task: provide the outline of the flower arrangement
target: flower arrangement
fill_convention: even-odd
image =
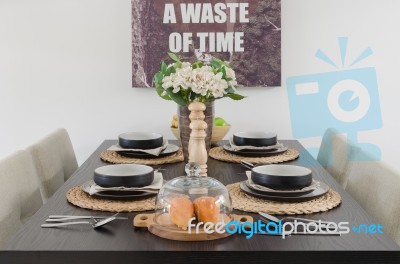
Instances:
[[[245,97],[236,93],[237,84],[236,80],[235,73],[226,62],[213,57],[209,56],[207,60],[198,60],[192,64],[188,62],[182,62],[180,57],[173,53],[168,53],[169,57],[175,62],[167,66],[164,61],[161,64],[161,70],[155,74],[154,79],[155,87],[158,94],[163,99],[175,101],[178,105],[187,106],[190,102],[197,101],[207,103],[221,98],[228,97],[234,100],[240,100]]]

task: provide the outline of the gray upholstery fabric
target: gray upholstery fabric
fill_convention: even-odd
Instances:
[[[39,180],[31,157],[29,153],[25,151],[19,151],[14,154],[0,161],[0,245],[0,249],[4,244],[43,204],[39,186]]]
[[[360,204],[379,224],[383,225],[383,230],[394,239],[396,243],[400,245],[400,174],[385,164],[381,161],[374,161],[373,157],[367,153],[363,152],[359,152],[356,156],[355,160],[350,161],[347,167],[346,174],[348,181],[346,191],[352,195]]]
[[[30,146],[28,149],[32,156],[34,161],[37,173],[39,176],[41,184],[41,190],[43,201],[46,202],[63,183],[75,172],[78,167],[75,155],[68,133],[65,129],[58,129],[38,142]]]
[[[355,146],[350,142],[347,141],[346,137],[342,135],[336,130],[332,128],[328,128],[323,137],[317,159],[320,164],[343,186],[341,187],[345,187],[347,183],[347,179],[345,171],[348,161],[352,159],[358,152],[359,148]]]

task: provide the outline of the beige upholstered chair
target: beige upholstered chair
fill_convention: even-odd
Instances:
[[[346,137],[342,135],[336,130],[332,128],[328,128],[325,133],[323,137],[317,159],[320,164],[344,187],[346,186],[347,182],[345,171],[348,162],[360,149],[354,145],[350,142],[348,142]]]
[[[63,183],[75,172],[78,167],[75,155],[68,133],[65,129],[58,129],[38,142],[29,147],[28,150],[31,154],[33,158],[37,173],[41,182],[41,190],[43,201],[46,202]]]
[[[357,154],[355,160],[349,162],[346,172],[348,180],[346,191],[354,197],[360,204],[379,224],[383,225],[384,232],[392,237],[396,243],[400,245],[400,174],[381,161],[374,161],[374,157],[369,154],[362,151]]]
[[[0,245],[0,249],[4,244],[43,204],[39,186],[39,180],[31,157],[29,153],[25,151],[19,151],[14,154],[0,161]]]

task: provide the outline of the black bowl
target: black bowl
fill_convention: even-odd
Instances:
[[[265,165],[261,166],[258,166],[252,169],[251,176],[252,181],[257,184],[273,189],[281,190],[290,189],[301,189],[308,186],[312,183],[312,172],[310,169],[303,167],[291,165]]]
[[[261,147],[275,145],[277,144],[277,134],[275,133],[258,132],[254,131],[255,132],[238,132],[233,134],[233,141],[235,145],[240,146],[250,146]]]
[[[153,149],[161,147],[163,144],[163,136],[160,134],[155,133],[137,132],[127,132],[129,133],[124,133],[119,135],[119,144],[122,148],[135,149]]]
[[[150,185],[154,179],[154,172],[153,168],[145,165],[133,164],[119,164],[117,165],[111,165],[100,167],[95,170],[93,179],[96,184],[103,187],[118,187],[122,186],[127,187],[141,187]]]

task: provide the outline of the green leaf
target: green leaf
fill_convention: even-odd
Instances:
[[[192,64],[192,69],[200,68],[204,66],[204,63],[201,61],[196,61],[196,62]]]
[[[213,59],[210,64],[211,64],[212,67],[217,69],[221,67],[221,63],[214,59]]]
[[[226,90],[227,94],[234,94],[235,92],[234,87],[233,89],[230,85]]]
[[[161,71],[164,75],[165,74],[167,70],[167,66],[164,61],[162,61],[161,66]]]
[[[182,68],[182,63],[180,62],[176,62],[174,65],[175,68]]]
[[[163,75],[161,72],[157,72],[154,77],[155,82],[156,84],[160,84],[162,83]]]
[[[170,76],[171,74],[176,72],[176,70],[174,66],[170,66],[169,69],[168,67],[165,73],[165,76]]]
[[[167,92],[164,96],[163,94],[165,90],[163,89],[161,85],[156,85],[156,91],[158,95],[162,98],[166,100],[172,100],[168,94]]]
[[[176,62],[180,62],[180,58],[174,53],[170,52],[168,52],[169,57],[174,61]]]
[[[226,77],[226,70],[224,66],[223,68],[222,66],[221,71],[223,75],[222,78],[225,79]]]
[[[239,94],[227,94],[228,97],[234,100],[241,100],[245,98],[246,97]]]
[[[182,106],[185,106],[189,103],[181,96],[183,95],[179,92],[177,93],[173,93],[172,90],[173,90],[172,88],[168,88],[167,90],[166,88],[167,93],[172,100],[174,101],[178,104]]]
[[[194,100],[196,97],[196,93],[192,92],[190,92],[190,98],[189,96],[190,101],[194,101]]]
[[[224,65],[224,62],[223,61],[219,59],[214,57],[213,60],[217,61],[218,62],[222,65]]]
[[[224,63],[225,62],[219,59],[214,57],[212,60],[213,61],[217,64],[220,66],[218,67],[226,66],[226,64]]]

